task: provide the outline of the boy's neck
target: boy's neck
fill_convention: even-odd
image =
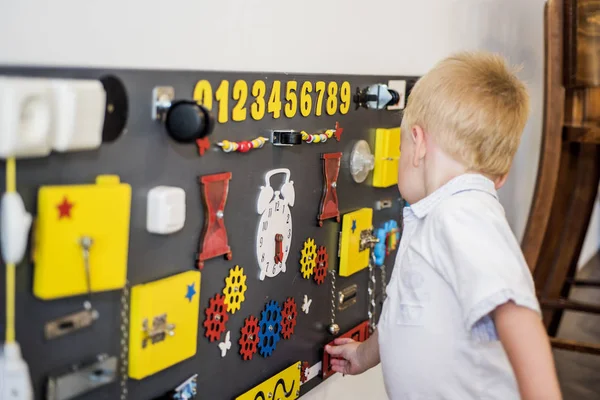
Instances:
[[[428,157],[425,163],[424,174],[424,184],[425,198],[454,178],[469,172],[467,168],[459,162],[455,160],[440,149],[437,149],[436,154],[432,157]]]

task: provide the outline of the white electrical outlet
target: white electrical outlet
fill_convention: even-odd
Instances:
[[[387,110],[400,110],[405,108],[406,98],[406,88],[407,84],[406,80],[392,80],[388,82],[388,88],[397,92],[399,96],[399,100],[397,104],[393,105],[387,107]]]
[[[53,126],[52,119],[53,105],[52,87],[50,79],[11,77],[0,77],[0,158],[15,157],[19,158],[42,157],[46,156],[50,153],[52,146]]]
[[[62,152],[94,149],[99,147],[102,142],[102,135],[106,105],[106,94],[102,83],[97,80],[57,80],[52,81],[54,113],[54,133],[53,148],[57,151]]]

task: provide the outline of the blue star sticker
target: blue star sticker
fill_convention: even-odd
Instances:
[[[195,284],[193,283],[189,285],[187,285],[187,293],[185,297],[191,302],[193,297],[196,293],[195,288],[194,289]]]
[[[353,234],[354,234],[357,227],[357,222],[356,220],[352,220],[352,225],[351,229]]]

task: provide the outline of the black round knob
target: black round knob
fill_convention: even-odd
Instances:
[[[166,115],[165,123],[168,134],[176,141],[182,143],[189,143],[202,138],[212,133],[214,126],[214,119],[208,110],[203,106],[194,101],[180,100],[172,103]]]

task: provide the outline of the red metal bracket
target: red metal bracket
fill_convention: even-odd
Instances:
[[[362,322],[350,330],[343,334],[337,338],[350,338],[358,342],[363,342],[367,340],[370,335],[369,330],[369,324],[368,320]],[[323,351],[322,373],[323,381],[336,373],[332,369],[331,362],[331,358],[329,354],[325,351]],[[327,345],[335,346],[334,341],[332,341]]]
[[[222,255],[229,261],[232,257],[232,253],[228,243],[227,233],[224,222],[224,209],[228,194],[229,182],[232,176],[231,172],[203,176],[198,179],[201,186],[201,191],[205,212],[205,221],[198,252],[197,261],[197,268],[202,269],[206,260]]]
[[[340,214],[338,206],[337,185],[337,181],[339,174],[342,152],[338,152],[336,153],[326,153],[321,155],[321,159],[323,160],[323,188],[320,206],[320,212],[317,217],[319,226],[323,226],[323,220],[331,218],[335,218],[338,223],[340,222]]]

